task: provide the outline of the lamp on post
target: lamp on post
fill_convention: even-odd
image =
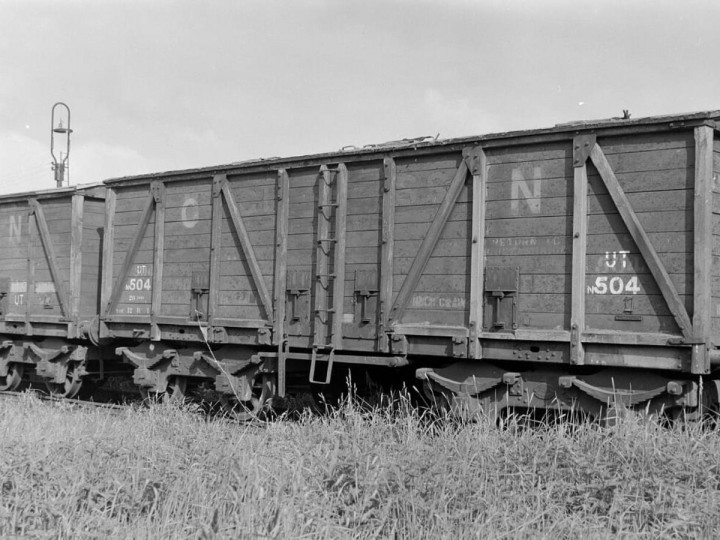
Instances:
[[[66,169],[69,186],[69,164],[68,162],[70,150],[70,136],[73,131],[70,126],[70,109],[65,103],[59,102],[53,105],[51,116],[51,154],[53,158],[52,169],[54,172],[54,179],[58,188],[63,186]],[[55,152],[55,142],[56,134],[60,139],[65,138],[65,153],[63,157],[63,150],[59,150],[59,159]],[[57,126],[55,125],[56,109],[59,107],[64,108],[65,114],[63,115],[61,110],[57,112],[58,120]],[[66,116],[66,127],[63,126],[63,116]]]

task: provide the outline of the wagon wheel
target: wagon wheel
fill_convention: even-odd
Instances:
[[[24,365],[22,364],[13,363],[8,366],[8,372],[6,376],[0,378],[0,391],[12,391],[17,389],[22,382],[24,371]]]
[[[148,401],[156,399],[165,403],[180,403],[184,402],[187,396],[187,378],[182,376],[169,376],[165,392],[152,392],[146,387],[140,387],[139,391],[144,401]]]
[[[184,402],[187,396],[187,377],[179,376],[173,376],[169,377],[165,393],[163,395],[163,401],[166,403],[180,403]]]
[[[81,366],[75,362],[69,362],[68,364],[64,382],[58,383],[46,381],[45,384],[48,391],[52,396],[68,398],[72,398],[76,397],[80,390],[82,385]]]
[[[222,394],[220,398],[220,402],[224,410],[237,420],[244,422],[262,418],[264,414],[269,411],[269,402],[276,393],[276,387],[275,378],[269,374],[263,374],[260,378],[255,379],[252,391],[252,397],[248,400],[239,400],[237,396],[232,394]]]

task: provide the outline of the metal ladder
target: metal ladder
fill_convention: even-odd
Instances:
[[[336,349],[342,349],[342,327],[345,272],[347,198],[347,183],[348,175],[346,166],[340,162],[334,169],[323,165],[320,170],[318,197],[318,220],[316,244],[316,278],[312,351],[309,381],[315,384],[330,384]],[[316,365],[319,356],[327,355],[327,367],[325,379],[315,380]],[[333,208],[334,210],[334,236],[331,236],[331,225]],[[330,288],[332,284],[332,307],[330,303]],[[333,184],[335,188],[335,201],[332,200]],[[329,269],[332,255],[332,273]]]

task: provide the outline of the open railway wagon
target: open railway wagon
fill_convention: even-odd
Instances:
[[[83,187],[65,188],[0,197],[0,390],[14,390],[24,381],[44,382],[51,393],[71,397],[77,394],[85,376],[102,376],[105,367],[98,348],[94,346],[98,341],[99,279],[101,264],[100,250],[104,220],[104,185],[91,185]]]
[[[284,395],[299,381],[332,386],[345,367],[408,368],[424,384],[425,392],[471,414],[508,407],[570,409],[598,413],[611,402],[654,410],[694,412],[717,401],[716,367],[720,359],[720,260],[717,179],[719,142],[715,138],[717,112],[679,116],[577,123],[546,129],[449,140],[412,140],[298,158],[264,160],[108,181],[100,337],[136,340],[116,351],[135,368],[134,381],[148,391],[184,393],[189,382],[209,381],[229,401],[256,413],[273,394]]]

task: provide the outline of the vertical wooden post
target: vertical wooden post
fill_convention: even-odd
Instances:
[[[482,359],[482,349],[479,337],[483,322],[483,308],[485,232],[485,221],[487,174],[487,158],[482,148],[478,147],[466,151],[465,158],[469,170],[473,176],[472,191],[471,260],[470,285],[469,320],[469,358]]]
[[[212,185],[211,245],[210,268],[208,289],[208,314],[207,319],[208,325],[212,326],[218,307],[219,302],[220,276],[220,258],[222,247],[222,227],[223,209],[222,188],[227,180],[227,175],[217,175],[213,178]]]
[[[339,162],[336,179],[335,216],[335,234],[333,268],[334,280],[333,287],[332,348],[337,349],[342,349],[343,343],[342,325],[343,321],[344,307],[346,260],[346,238],[348,175],[347,167]]]
[[[113,188],[109,188],[106,193],[105,204],[105,217],[103,233],[102,260],[101,304],[101,313],[106,315],[110,307],[110,303],[113,291],[114,241],[114,227],[116,200],[116,193]]]
[[[150,189],[155,202],[154,248],[152,291],[151,292],[151,325],[150,336],[151,340],[157,341],[161,339],[161,335],[157,323],[157,319],[160,314],[162,303],[162,289],[164,258],[164,242],[165,236],[164,232],[165,218],[165,188],[162,182],[155,181],[151,183]]]
[[[84,196],[80,194],[76,194],[72,196],[71,217],[71,234],[69,283],[70,295],[70,317],[74,323],[79,322],[79,318],[82,278],[82,253]]]
[[[287,274],[287,250],[289,219],[289,175],[285,169],[279,169],[277,180],[276,240],[274,288],[274,308],[275,314],[273,334],[275,344],[281,344],[285,337],[285,333]]]
[[[712,218],[713,180],[713,128],[706,126],[701,126],[694,129],[695,143],[694,229],[694,268],[693,339],[703,341],[693,345],[691,368],[692,374],[704,374],[710,372],[709,354],[712,314],[712,253],[713,241]]]
[[[383,169],[384,181],[383,185],[382,236],[380,271],[380,287],[379,291],[380,309],[380,322],[378,330],[378,346],[380,351],[389,352],[388,323],[389,312],[392,305],[393,283],[394,241],[396,194],[396,179],[397,175],[395,159],[386,156],[383,161]]]
[[[29,307],[31,304],[35,288],[35,253],[38,249],[38,236],[36,232],[36,225],[32,204],[28,211],[27,232],[28,230],[27,247],[27,280],[25,294],[25,305],[24,303],[25,315],[26,333],[32,336],[32,328],[29,317],[30,313]]]
[[[578,365],[584,365],[584,350],[582,342],[582,336],[585,329],[586,261],[587,246],[588,196],[587,160],[590,152],[595,143],[595,137],[591,135],[576,136],[573,142],[574,168],[573,203],[572,273],[571,291],[570,352],[571,362]]]

